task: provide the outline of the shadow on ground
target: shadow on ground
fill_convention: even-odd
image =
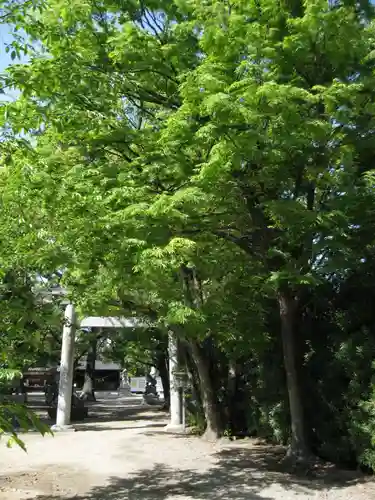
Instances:
[[[73,422],[74,427],[79,431],[92,431],[115,430],[130,428],[125,422],[138,421],[146,421],[150,422],[149,428],[160,427],[166,424],[167,413],[161,410],[161,406],[144,405],[139,398],[130,399],[111,398],[109,399],[99,399],[98,401],[86,403],[88,407],[89,415],[83,422]],[[48,418],[47,413],[47,406],[44,401],[44,397],[40,395],[34,395],[30,400],[28,404],[29,408],[37,413],[43,423],[51,427],[55,422]],[[118,424],[122,422],[126,424],[122,426]],[[110,425],[103,425],[106,423]]]
[[[73,496],[68,499],[64,497],[38,495],[34,500],[165,500],[180,497],[181,499],[210,500],[216,499],[221,500],[259,500],[271,500],[271,497],[257,494],[256,487],[249,487],[243,476],[228,475],[228,471],[219,467],[202,474],[190,470],[180,471],[168,468],[162,464],[158,464],[152,469],[142,470],[127,478],[111,478],[107,486],[95,488],[86,494]]]
[[[151,469],[141,470],[124,478],[110,478],[106,486],[95,488],[83,495],[76,495],[72,497],[66,497],[39,495],[33,500],[165,500],[174,498],[202,500],[262,500],[271,500],[297,494],[302,496],[344,487],[366,482],[366,478],[357,474],[344,472],[322,467],[317,471],[315,477],[310,477],[285,472],[280,464],[281,448],[270,453],[270,447],[256,447],[249,449],[236,447],[235,449],[226,449],[219,452],[215,455],[217,461],[215,466],[209,470],[201,473],[193,470],[181,470],[169,468],[162,464],[157,464]]]
[[[151,419],[148,415],[147,420],[151,420],[151,422],[144,424],[134,426],[129,424],[119,425],[114,423],[111,425],[107,425],[96,422],[94,422],[83,424],[79,424],[74,426],[78,432],[86,432],[111,431],[115,431],[141,429],[145,429],[150,428],[154,429],[159,428],[164,428],[166,424],[165,421],[159,422]],[[145,421],[147,417],[137,417],[137,422],[141,420]]]
[[[121,403],[109,402],[100,402],[91,404],[89,411],[89,417],[83,421],[85,422],[73,424],[78,431],[85,431],[116,430],[130,428],[126,423],[136,421],[142,424],[138,427],[148,427],[152,428],[165,426],[166,422],[167,414],[161,411],[156,407],[141,405],[140,404],[129,406],[121,406]],[[150,425],[143,425],[143,422],[146,422]]]

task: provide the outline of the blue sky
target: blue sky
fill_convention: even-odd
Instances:
[[[12,62],[10,53],[6,53],[5,49],[6,45],[12,41],[11,29],[8,25],[0,24],[0,73],[2,72],[13,62],[17,62],[17,60]],[[17,91],[13,90],[14,91],[6,91],[6,95],[1,95],[1,101],[6,101],[13,100],[17,98]]]
[[[2,72],[11,62],[10,54],[5,53],[5,44],[11,42],[12,38],[9,32],[10,31],[8,26],[6,25],[0,25],[0,72]]]

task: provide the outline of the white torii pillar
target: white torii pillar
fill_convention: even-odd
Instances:
[[[74,362],[74,350],[76,326],[76,316],[74,307],[72,304],[68,304],[65,309],[63,333],[62,338],[61,357],[60,370],[59,387],[56,423],[52,428],[53,432],[65,430],[70,430],[72,388],[73,384]]]
[[[180,363],[178,341],[175,335],[171,332],[169,332],[168,344],[169,358],[170,397],[170,421],[165,428],[165,431],[170,432],[175,432],[180,433],[185,431],[185,409],[183,393],[179,385],[175,375]]]

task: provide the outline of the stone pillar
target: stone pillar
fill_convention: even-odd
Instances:
[[[165,428],[166,431],[173,432],[184,432],[185,426],[183,392],[179,386],[174,375],[174,373],[178,370],[179,364],[179,354],[178,341],[175,335],[170,331],[169,336],[168,352],[169,350],[169,366],[170,388],[170,423]]]
[[[65,309],[64,322],[61,351],[60,376],[56,424],[52,428],[53,431],[69,430],[72,429],[70,425],[73,378],[74,368],[74,351],[76,324],[76,317],[74,307],[72,304],[68,304]]]

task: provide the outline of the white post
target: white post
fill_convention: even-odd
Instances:
[[[58,401],[56,423],[52,428],[53,431],[67,430],[70,429],[71,409],[74,363],[74,350],[76,323],[76,317],[74,307],[72,304],[68,304],[65,310],[61,352],[60,375]]]
[[[171,332],[169,332],[169,341],[168,345],[169,355],[169,367],[170,389],[170,423],[165,428],[166,431],[177,432],[184,432],[185,428],[184,415],[184,403],[181,389],[179,388],[174,374],[178,370],[179,364],[179,353],[178,342],[175,335]]]

